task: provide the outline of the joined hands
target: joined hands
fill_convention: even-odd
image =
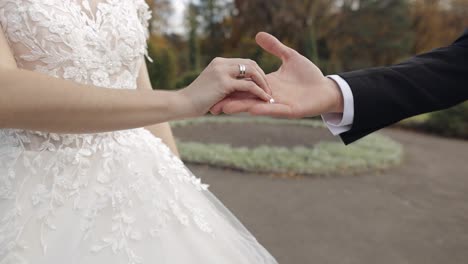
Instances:
[[[247,112],[253,115],[260,115],[276,117],[297,118],[315,116],[327,113],[343,113],[343,100],[341,92],[337,84],[332,80],[324,76],[319,68],[306,58],[294,50],[281,43],[278,39],[267,33],[259,33],[256,37],[257,43],[266,51],[276,56],[282,60],[282,65],[279,70],[265,76],[268,83],[269,92],[274,100],[274,103],[259,99],[259,97],[248,92],[235,91],[211,108],[211,113],[216,115],[222,113],[231,114]]]

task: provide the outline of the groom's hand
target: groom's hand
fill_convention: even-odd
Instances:
[[[294,50],[284,45],[277,39],[271,35],[266,33],[259,33],[256,37],[257,43],[266,51],[278,57],[282,60],[282,67],[277,71],[266,76],[267,80],[272,90],[272,95],[276,102],[272,105],[259,100],[247,93],[236,93],[215,105],[210,111],[214,114],[218,114],[222,112],[229,114],[244,112],[248,112],[253,115],[261,115],[278,117],[297,118],[321,115],[327,113],[339,113],[343,112],[343,98],[338,86],[334,81],[324,76],[318,67],[306,58]]]

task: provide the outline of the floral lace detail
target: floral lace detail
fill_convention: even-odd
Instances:
[[[197,191],[205,191],[208,187],[189,172],[181,161],[171,153],[168,147],[143,128],[137,129],[86,135],[43,135],[45,140],[37,147],[30,147],[33,132],[18,130],[1,130],[0,139],[8,140],[9,148],[0,148],[3,152],[0,161],[1,170],[7,169],[8,173],[0,173],[0,198],[4,200],[15,200],[22,191],[22,185],[31,178],[38,177],[43,179],[30,195],[30,202],[35,211],[35,216],[41,224],[40,238],[44,253],[47,253],[47,233],[57,229],[54,220],[54,213],[70,200],[81,216],[81,230],[86,233],[82,239],[87,240],[95,228],[95,221],[102,211],[112,207],[112,230],[89,250],[96,253],[109,248],[115,253],[124,252],[130,263],[142,263],[140,259],[130,246],[131,241],[140,241],[146,238],[158,236],[168,222],[174,220],[185,226],[194,225],[202,231],[213,235],[213,231],[205,218],[204,212],[181,196],[182,189],[188,186]],[[23,214],[21,206],[17,203],[10,203],[11,208],[0,221],[0,259],[14,249],[27,248],[27,243],[15,239],[21,235],[22,227],[16,219]],[[138,230],[141,222],[131,213],[135,204],[146,209],[145,221],[150,221],[153,225],[147,230]],[[150,172],[140,169],[131,158],[137,149],[139,156],[155,161]],[[89,173],[94,161],[102,166],[102,174],[96,175]],[[16,175],[15,165],[25,166],[31,172],[27,175]],[[33,157],[25,154],[34,148]],[[167,193],[164,197],[157,195],[162,193]],[[96,162],[96,155],[102,158]],[[50,158],[51,152],[55,154]],[[127,174],[121,172],[132,172]]]
[[[142,62],[141,56],[147,54],[146,41],[148,34],[148,20],[151,14],[144,0],[108,0],[97,3],[96,10],[92,10],[89,0],[78,1],[74,0],[0,0],[0,21],[8,39],[12,46],[18,65],[23,68],[82,83],[111,88],[134,88],[139,69]]]
[[[22,257],[22,253],[32,241],[21,241],[21,236],[26,226],[34,222],[40,225],[39,238],[44,254],[48,252],[48,236],[61,227],[56,223],[57,212],[64,208],[72,207],[80,218],[81,223],[80,230],[84,233],[83,240],[94,241],[88,250],[96,254],[108,250],[125,255],[130,264],[143,262],[133,248],[134,243],[156,237],[164,230],[167,224],[176,222],[183,226],[195,226],[201,231],[214,236],[214,232],[207,220],[207,213],[184,195],[185,191],[202,192],[209,188],[190,173],[184,165],[161,141],[143,128],[128,130],[91,134],[59,134],[13,129],[0,129],[0,264],[27,263]],[[19,67],[61,78],[102,87],[124,89],[135,89],[140,67],[147,52],[146,41],[148,34],[147,28],[150,11],[144,0],[107,0],[97,3],[94,11],[89,0],[0,0],[0,22],[13,51]],[[96,234],[96,221],[108,211],[112,211],[107,234]],[[143,159],[150,167],[141,168],[136,159]],[[145,209],[136,213],[135,204]]]

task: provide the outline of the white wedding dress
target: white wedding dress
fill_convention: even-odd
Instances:
[[[59,134],[13,129],[0,129],[0,264],[132,264],[140,263],[169,264],[270,264],[278,263],[215,197],[207,189],[159,139],[143,128],[139,128],[113,132],[92,134]],[[0,0],[0,22],[20,68],[26,69],[77,82],[108,88],[135,89],[137,76],[146,52],[147,27],[150,11],[144,0],[104,0],[93,2],[86,0]]]

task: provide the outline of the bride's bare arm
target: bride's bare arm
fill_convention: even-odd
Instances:
[[[171,150],[175,155],[180,156],[177,147],[170,125],[167,121],[163,123],[157,124],[145,127],[148,130],[152,133],[157,137],[162,139],[162,140]],[[138,89],[147,90],[153,90],[148,74],[148,70],[145,62],[141,67],[138,79],[138,84],[137,82]]]
[[[252,82],[241,81],[230,78],[236,71],[226,61],[219,59],[212,63],[196,81],[188,87],[176,92],[145,90],[125,90],[101,88],[87,85],[82,85],[66,80],[50,77],[39,73],[18,69],[3,33],[0,31],[0,102],[0,128],[16,128],[61,133],[94,133],[142,127],[168,121],[202,115],[219,100],[236,91],[249,91],[267,101],[269,96],[264,90]]]

